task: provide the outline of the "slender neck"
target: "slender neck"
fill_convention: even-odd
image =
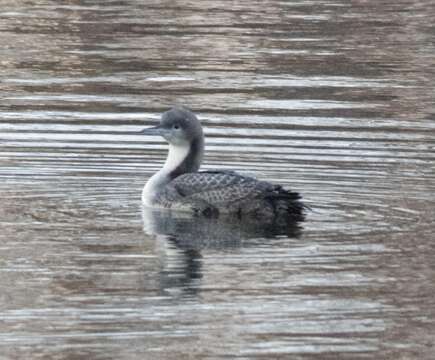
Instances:
[[[167,158],[163,169],[168,175],[171,181],[172,180],[185,173],[189,173],[198,171],[202,161],[204,150],[204,141],[202,137],[198,137],[188,144],[178,145],[174,145],[170,144]]]
[[[202,136],[194,139],[192,142],[180,145],[170,144],[167,158],[163,168],[150,178],[145,186],[143,194],[143,201],[150,205],[154,202],[158,192],[164,188],[167,184],[180,175],[187,173],[195,172],[199,170],[202,161],[204,150],[204,140]]]

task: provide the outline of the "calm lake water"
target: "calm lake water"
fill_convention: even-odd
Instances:
[[[238,1],[40,0],[30,1],[2,0],[0,18],[0,359],[433,359],[435,348],[435,52],[434,1],[415,0],[381,1],[320,0],[316,1]],[[159,139],[128,134],[153,124],[173,104],[185,104],[197,113],[205,128],[207,149],[204,167],[233,169],[281,184],[300,192],[312,209],[306,222],[284,234],[217,221],[199,221],[180,216],[172,219],[153,212],[142,215],[140,196],[145,181],[163,164],[167,146]]]

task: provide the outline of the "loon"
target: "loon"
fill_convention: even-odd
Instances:
[[[162,136],[169,144],[169,152],[163,167],[149,179],[144,187],[142,195],[142,202],[145,207],[181,210],[186,210],[198,215],[203,215],[207,217],[214,217],[226,215],[239,218],[249,217],[260,220],[280,218],[285,221],[304,221],[306,206],[302,203],[300,194],[285,189],[281,186],[247,176],[242,175],[230,170],[213,170],[199,171],[204,155],[204,137],[202,127],[198,119],[191,111],[184,107],[175,107],[163,113],[159,125],[144,129],[140,134]]]

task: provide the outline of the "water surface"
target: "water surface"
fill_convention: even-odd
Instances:
[[[342,0],[326,1],[67,1],[38,0],[31,2],[3,0],[0,18],[0,346],[5,359],[228,359],[432,359],[435,341],[434,266],[435,138],[433,4],[423,0],[350,2]],[[187,105],[197,113],[206,129],[207,149],[204,168],[227,168],[276,182],[300,192],[313,210],[303,225],[280,235],[264,229],[212,222],[194,222],[184,217],[167,218],[155,213],[142,215],[139,196],[144,183],[163,163],[167,150],[162,140],[127,134],[157,122],[161,113],[174,104]]]

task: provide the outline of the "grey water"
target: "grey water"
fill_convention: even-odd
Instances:
[[[0,14],[0,359],[433,359],[435,340],[435,43],[434,2],[419,0],[379,1],[322,0],[314,1],[232,1],[42,0],[26,1],[2,0]],[[312,209],[305,222],[281,234],[261,227],[142,210],[140,199],[143,184],[165,162],[166,146],[161,139],[129,134],[157,122],[161,113],[176,103],[190,107],[202,121],[207,139],[204,169],[232,169],[300,191]]]

